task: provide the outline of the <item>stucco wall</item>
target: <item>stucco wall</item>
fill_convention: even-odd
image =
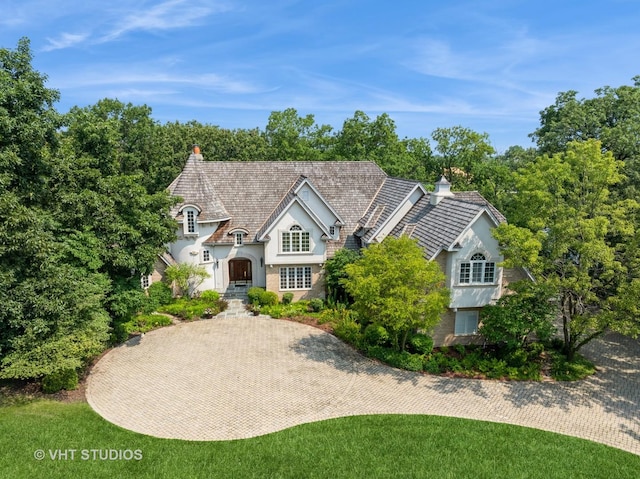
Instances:
[[[500,298],[501,293],[502,269],[497,264],[504,260],[500,254],[498,242],[493,237],[491,233],[493,224],[487,215],[483,213],[460,238],[461,249],[450,253],[448,260],[448,286],[451,291],[451,308],[471,308],[484,306]],[[462,285],[458,283],[458,274],[461,262],[469,260],[474,253],[483,253],[488,261],[496,263],[496,281],[492,284]]]
[[[316,263],[323,263],[325,259],[325,243],[322,239],[323,232],[313,219],[304,210],[299,204],[294,203],[269,232],[270,240],[265,243],[265,262],[269,265],[274,265]],[[280,252],[280,231],[288,231],[294,225],[300,225],[304,231],[310,232],[310,252],[286,253]]]

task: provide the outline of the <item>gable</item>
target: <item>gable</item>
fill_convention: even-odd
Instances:
[[[339,221],[347,233],[340,238],[340,244],[356,249],[358,241],[353,234],[361,217],[386,178],[386,174],[372,162],[337,161],[245,162],[214,162],[198,161],[198,166],[202,175],[206,176],[229,215],[229,220],[222,223],[208,241],[212,243],[229,243],[233,238],[227,233],[238,226],[248,230],[247,241],[256,241],[290,203],[298,187],[302,191],[306,188],[304,179],[308,180],[310,204],[317,199],[312,193],[317,192],[318,205],[308,207],[326,228],[334,225],[330,222]],[[330,212],[336,219],[331,220]]]
[[[430,201],[430,194],[423,196],[411,209],[392,230],[390,234],[397,237],[408,230],[412,230],[411,237],[417,239],[420,246],[424,249],[426,258],[433,259],[442,251],[454,251],[458,249],[462,236],[481,218],[494,226],[504,221],[504,217],[494,208],[495,212],[489,208],[488,203],[476,192],[457,193],[452,197],[443,198],[437,205],[432,205]]]

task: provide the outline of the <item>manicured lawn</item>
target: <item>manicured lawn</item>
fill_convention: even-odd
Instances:
[[[387,415],[343,418],[305,425],[254,439],[219,442],[197,442],[157,439],[124,430],[105,421],[93,412],[86,403],[61,403],[41,400],[36,402],[0,407],[0,477],[13,478],[224,478],[414,478],[425,477],[448,478],[599,478],[636,478],[640,469],[640,456],[579,439],[521,427],[444,417]],[[93,450],[140,451],[141,460],[107,459],[92,459]],[[75,459],[68,450],[66,459],[51,459],[50,454],[76,448]],[[33,453],[43,450],[46,458],[36,461]]]

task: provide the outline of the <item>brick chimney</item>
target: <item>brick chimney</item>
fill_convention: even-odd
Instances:
[[[194,144],[192,148],[192,152],[189,157],[189,160],[198,160],[202,161],[203,159],[199,145],[195,144]]]

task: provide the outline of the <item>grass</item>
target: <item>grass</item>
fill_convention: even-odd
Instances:
[[[517,426],[434,416],[378,415],[342,418],[304,425],[253,439],[218,442],[194,442],[153,438],[124,430],[107,422],[94,413],[86,403],[67,403],[40,400],[28,403],[17,402],[0,408],[0,477],[15,478],[171,478],[375,478],[437,477],[442,478],[600,478],[635,478],[640,467],[640,456],[584,440]],[[140,451],[141,460],[83,460],[82,449],[91,457],[91,450]],[[50,451],[77,449],[75,459],[51,460]],[[47,457],[36,461],[33,453],[42,449]]]

